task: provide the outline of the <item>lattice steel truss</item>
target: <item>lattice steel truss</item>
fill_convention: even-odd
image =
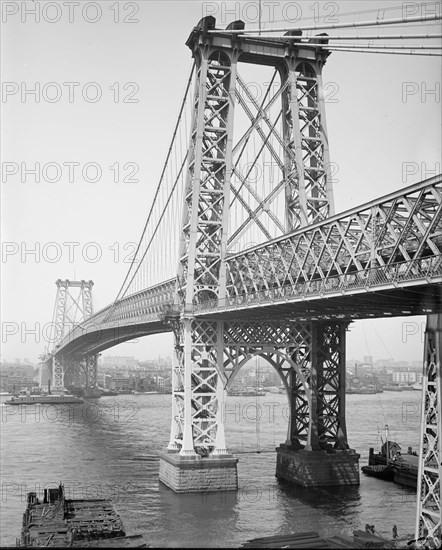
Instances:
[[[98,355],[86,355],[82,361],[82,365],[86,378],[86,387],[91,388],[96,387],[97,383],[97,363]]]
[[[231,387],[235,377],[242,366],[255,356],[261,356],[271,365],[275,368],[283,383],[289,399],[291,412],[286,443],[296,448],[309,445],[310,423],[310,410],[312,399],[311,383],[312,339],[312,323],[301,323],[277,320],[263,322],[253,321],[243,322],[239,321],[225,322],[224,327],[224,371],[227,382],[227,388]]]
[[[284,150],[287,206],[287,231],[323,220],[334,214],[334,206],[332,190],[330,163],[326,130],[321,71],[322,63],[309,63],[293,58],[283,70],[283,82],[288,84],[284,87],[283,104],[284,141],[286,146]]]
[[[419,463],[419,473],[417,493],[417,513],[416,538],[425,537],[437,538],[436,547],[440,547],[442,538],[441,534],[442,526],[442,493],[441,489],[442,467],[442,456],[441,452],[442,436],[442,383],[441,370],[442,348],[442,314],[427,315],[427,322],[424,347],[424,370],[422,394],[422,421]]]
[[[218,297],[223,294],[225,287],[225,272],[222,268],[225,250],[227,232],[228,210],[229,193],[231,165],[231,141],[229,137],[232,132],[236,62],[223,52],[201,49],[198,53],[194,108],[182,227],[182,236],[179,257],[178,282],[178,295],[183,303],[191,304],[212,297]]]
[[[63,363],[64,379],[64,384],[67,388],[70,384],[76,387],[81,387],[81,379],[82,369],[81,360],[76,360],[67,356],[63,355],[62,358]]]
[[[54,355],[52,359],[52,374],[53,374],[52,378],[53,388],[56,390],[60,390],[64,388],[64,376],[63,361],[61,356]]]
[[[314,322],[312,340],[312,364],[311,385],[314,398],[311,406],[312,426],[317,425],[317,433],[312,434],[310,444],[312,448],[323,448],[348,449],[345,416],[345,333],[348,323],[329,322],[325,323]]]
[[[370,276],[380,277],[379,283],[393,281],[399,276],[420,277],[419,271],[427,265],[433,270],[440,268],[442,249],[442,179],[440,176],[410,187],[405,194],[403,190],[369,204],[323,221],[266,244],[227,258],[228,281],[227,288],[229,298],[257,292],[291,287],[304,294],[316,283],[327,280],[346,291],[359,283],[370,284]],[[403,266],[406,272],[396,272],[399,265]]]
[[[218,322],[211,322],[186,319],[184,322],[175,321],[174,325],[175,343],[175,354],[173,368],[173,378],[174,390],[172,428],[169,449],[180,450],[180,455],[193,455],[196,451],[203,456],[226,453],[221,404],[225,399],[225,391],[222,373],[223,345],[222,324]]]
[[[74,368],[71,360],[61,354],[57,354],[57,349],[61,341],[77,326],[83,321],[88,319],[93,316],[92,281],[74,281],[57,279],[56,283],[57,287],[57,292],[52,326],[55,332],[54,339],[54,349],[52,357],[53,381],[53,386],[54,390],[59,391],[64,388],[64,374],[69,367]],[[96,382],[96,367],[94,381]],[[76,288],[77,294],[72,290]]]
[[[234,332],[225,331],[223,322],[216,320],[199,321],[193,318],[193,308],[203,302],[224,299],[226,295],[226,248],[247,231],[249,225],[257,222],[267,240],[270,235],[258,217],[267,213],[280,233],[324,218],[333,211],[330,175],[326,167],[328,155],[320,74],[326,55],[300,51],[285,40],[272,40],[263,48],[257,48],[254,39],[208,35],[215,26],[214,18],[206,16],[194,30],[187,43],[192,50],[196,66],[194,101],[177,277],[177,306],[182,316],[170,320],[175,336],[175,355],[173,371],[173,413],[170,449],[179,449],[181,455],[206,454],[226,453],[220,405],[224,403],[229,360],[238,365],[241,356],[248,357],[266,342],[276,344],[277,357],[267,357],[282,373],[287,387],[289,370],[281,367],[281,356],[294,366],[293,358],[300,350],[290,350],[290,356],[279,351],[276,338],[280,337],[283,347],[287,347],[287,334],[280,335],[286,328],[276,322],[266,331],[250,324],[237,325]],[[241,155],[250,136],[255,130],[263,142],[261,150],[267,148],[283,174],[283,180],[265,197],[260,197],[233,161],[233,153]],[[267,106],[258,105],[237,73],[237,64],[240,59],[250,63],[272,65],[283,74],[280,91],[269,99]],[[233,120],[235,97],[252,125],[233,150]],[[230,202],[230,190],[249,215],[228,240]],[[277,132],[276,123],[270,120],[268,110],[278,97],[282,99],[283,137]],[[285,226],[271,210],[270,205],[276,192],[285,191]],[[254,334],[256,350],[252,351],[247,344],[229,346],[229,338],[243,338],[250,330]],[[306,364],[296,365],[306,396],[309,390],[301,369],[308,370]],[[254,210],[241,195],[241,188],[247,189],[255,203]],[[296,418],[300,417],[308,399],[295,392],[303,406],[296,407]],[[320,402],[328,414],[335,404],[324,399]],[[335,429],[327,425],[321,438]],[[250,108],[237,86],[249,101],[255,113]],[[268,127],[265,132],[260,123]],[[302,430],[306,432],[305,420]]]
[[[190,328],[176,320],[172,321],[175,335],[175,358],[173,369],[174,398],[170,450],[180,450],[181,454],[191,455],[196,451],[204,456],[226,453],[222,409],[225,399],[225,392],[232,384],[241,367],[252,358],[259,355],[275,368],[280,376],[290,400],[291,416],[286,443],[295,448],[305,448],[311,450],[348,449],[345,422],[344,396],[345,386],[345,334],[347,323],[301,323],[286,321],[248,322],[230,322],[189,320]],[[191,370],[187,367],[185,359],[185,339],[187,333],[192,338],[191,359]]]
[[[55,330],[54,344],[56,344],[77,324],[93,315],[93,306],[92,293],[93,281],[74,281],[58,279],[56,282],[57,290],[53,321],[53,327]],[[78,291],[76,296],[73,289]]]

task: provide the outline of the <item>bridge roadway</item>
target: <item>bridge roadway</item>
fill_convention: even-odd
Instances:
[[[298,320],[338,318],[348,320],[436,313],[442,310],[442,176],[439,175],[327,219],[242,252],[229,255],[226,261],[228,285],[226,300],[211,300],[208,288],[207,299],[193,306],[194,317],[236,319],[294,318]],[[104,308],[69,332],[56,346],[55,353],[70,356],[98,353],[117,344],[139,337],[172,330],[166,318],[180,313],[174,311],[175,279],[171,279],[124,298]]]

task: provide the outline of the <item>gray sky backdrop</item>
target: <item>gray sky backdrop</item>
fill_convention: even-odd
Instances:
[[[40,23],[22,12],[22,2],[1,2],[3,11],[2,36],[2,198],[2,361],[25,357],[35,361],[46,345],[39,329],[51,321],[58,278],[93,279],[96,311],[113,300],[130,264],[124,261],[131,248],[123,248],[139,238],[166,154],[192,60],[184,41],[202,16],[213,12],[221,29],[234,19],[243,19],[249,27],[256,27],[257,2],[205,2],[203,1],[80,2],[80,7],[58,1],[59,11],[49,2],[26,2],[26,7],[39,11]],[[332,52],[322,73],[329,95],[326,106],[331,159],[337,165],[334,187],[336,211],[341,211],[405,187],[440,172],[441,130],[441,105],[440,101],[441,57]],[[294,25],[302,15],[301,24],[311,24],[316,14],[318,24],[332,14],[341,22],[376,19],[374,12],[347,16],[343,13],[379,8],[381,18],[440,13],[440,2],[399,2],[389,1],[287,2],[263,2],[262,19],[266,26]],[[422,356],[422,330],[424,317],[354,322],[348,337],[347,356],[419,360]],[[171,335],[158,335],[109,350],[104,354],[132,355],[140,359],[172,354]],[[42,168],[48,163],[78,162],[73,182],[69,181],[68,168],[64,166],[60,182],[46,182],[55,172],[42,173],[39,183],[32,174],[6,174],[6,163],[24,163],[28,169],[38,162]],[[344,31],[348,34],[430,32],[440,32],[439,25]],[[123,166],[130,162],[138,164],[137,182],[114,182],[111,166],[120,163],[120,180],[130,172]],[[102,170],[102,178],[96,184],[84,180],[80,170],[88,162],[98,163]],[[103,95],[99,101],[87,102],[81,94],[90,81],[97,83]],[[20,93],[40,83],[39,103],[31,94],[21,100]],[[60,98],[56,98],[57,87],[43,87],[53,81],[63,90]],[[77,82],[71,100],[66,82]],[[135,89],[134,104],[122,101]],[[68,243],[77,243],[69,255]],[[37,255],[25,254],[37,246]],[[102,256],[94,262],[98,246]],[[95,88],[86,87],[92,99]],[[120,92],[119,102],[114,100],[117,88]],[[36,328],[39,334],[25,333]],[[93,169],[86,176],[93,178]]]

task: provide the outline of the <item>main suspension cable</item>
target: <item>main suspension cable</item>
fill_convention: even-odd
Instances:
[[[155,206],[162,185],[163,179],[173,147],[181,119],[187,100],[190,87],[192,81],[195,68],[195,61],[192,66],[185,90],[184,96],[181,105],[176,124],[174,129],[172,138],[160,178],[150,210],[139,241],[130,266],[124,280],[114,301],[115,304],[120,298],[126,283],[130,275],[132,269],[137,260],[137,255],[140,249]],[[132,283],[133,278],[131,280]]]

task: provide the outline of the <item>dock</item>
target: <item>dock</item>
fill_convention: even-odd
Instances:
[[[57,489],[45,489],[43,501],[39,500],[35,492],[28,493],[26,510],[23,516],[23,524],[20,538],[16,542],[16,546],[24,548],[41,547],[75,547],[106,548],[146,548],[147,546],[140,535],[127,536],[121,518],[109,499],[83,499],[73,500],[65,498],[64,488],[61,484]]]

